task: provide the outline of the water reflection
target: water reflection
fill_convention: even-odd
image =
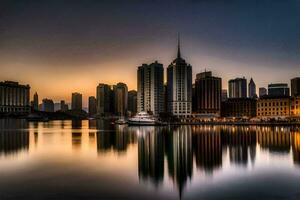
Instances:
[[[9,156],[18,154],[18,152],[27,151],[28,151],[29,147],[29,140],[28,123],[27,124],[25,120],[18,120],[15,124],[13,120],[7,119],[2,119],[4,120],[0,120],[0,155]]]
[[[45,123],[29,122],[22,120],[0,120],[0,161],[4,162],[6,157],[12,155],[18,156],[22,152],[28,152],[32,154],[41,150],[50,153],[52,147],[58,147],[62,158],[71,149],[76,157],[84,149],[89,156],[95,154],[95,160],[102,160],[107,157],[109,163],[117,156],[124,157],[126,162],[136,163],[134,168],[129,168],[135,171],[138,185],[152,185],[156,190],[160,190],[167,183],[171,182],[173,188],[179,197],[183,197],[186,190],[193,181],[193,177],[208,175],[213,178],[217,171],[224,170],[224,165],[237,166],[243,170],[249,166],[256,167],[257,160],[270,154],[275,158],[279,157],[289,159],[298,167],[300,166],[300,129],[292,127],[266,127],[244,126],[189,126],[167,127],[138,127],[116,126],[108,121],[99,120],[83,121],[54,121]],[[102,162],[97,168],[105,167],[110,168],[106,162]]]

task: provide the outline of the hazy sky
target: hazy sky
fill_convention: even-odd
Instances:
[[[125,82],[130,89],[136,89],[136,70],[139,65],[157,60],[167,66],[176,57],[177,34],[180,33],[182,45],[181,49],[183,57],[193,66],[193,75],[206,69],[223,78],[223,88],[227,88],[227,79],[244,76],[249,80],[252,76],[258,87],[265,86],[271,82],[290,82],[291,77],[300,76],[300,0],[294,0],[193,0],[169,1],[117,0],[97,1],[87,0],[77,1],[51,0],[47,1],[39,0],[34,1],[28,0],[1,0],[0,7],[0,80],[12,80],[31,85],[31,94],[37,91],[41,99],[46,97],[52,98],[56,101],[63,99],[70,100],[71,92],[83,92],[85,105],[88,96],[95,95],[97,83],[103,83],[114,84],[118,82]]]

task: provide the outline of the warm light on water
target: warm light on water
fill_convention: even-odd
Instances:
[[[300,194],[300,128],[284,127],[226,126],[191,126],[169,127],[139,127],[115,126],[105,121],[69,121],[29,122],[22,120],[0,120],[0,199],[117,199],[191,199],[254,199],[299,198]]]

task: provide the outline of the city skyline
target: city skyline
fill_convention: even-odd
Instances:
[[[299,30],[300,18],[297,14],[299,3],[295,1],[273,2],[271,10],[267,1],[254,2],[250,1],[240,2],[228,2],[189,1],[185,3],[176,1],[161,3],[143,1],[138,3],[122,3],[118,1],[97,3],[93,1],[69,4],[61,1],[23,3],[19,1],[5,1],[1,10],[0,22],[1,36],[0,58],[1,72],[0,79],[17,81],[21,83],[30,84],[32,93],[38,92],[40,99],[50,98],[57,102],[63,99],[70,103],[70,91],[82,93],[85,107],[89,96],[95,96],[95,86],[101,83],[114,84],[121,81],[127,84],[129,90],[136,89],[136,67],[144,63],[151,63],[157,60],[166,68],[176,54],[176,46],[177,34],[181,33],[182,53],[193,67],[193,83],[197,74],[207,69],[222,78],[223,88],[227,88],[228,80],[238,77],[253,78],[258,88],[265,87],[270,83],[284,82],[290,84],[290,79],[299,75],[295,73],[299,66]],[[106,8],[111,12],[98,12]]]

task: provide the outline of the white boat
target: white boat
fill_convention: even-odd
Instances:
[[[145,126],[150,125],[157,125],[158,123],[158,121],[154,117],[150,115],[146,112],[141,112],[137,114],[133,117],[128,119],[128,124],[131,125]]]

